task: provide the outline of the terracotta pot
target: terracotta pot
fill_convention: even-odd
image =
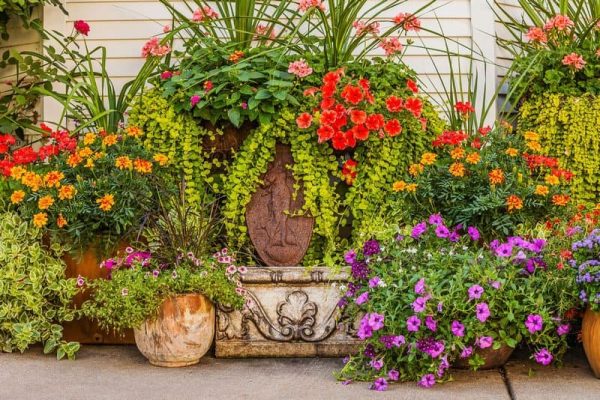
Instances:
[[[156,318],[146,321],[140,328],[134,329],[135,341],[140,352],[154,365],[164,367],[181,367],[196,364],[205,355],[212,345],[215,331],[215,309],[211,301],[201,294],[189,294],[166,299],[161,306]]]
[[[230,124],[224,124],[218,127],[222,130],[222,135],[216,134],[217,127],[207,122],[204,126],[215,134],[214,138],[206,137],[201,144],[205,152],[214,154],[213,156],[221,158],[229,158],[234,152],[238,151],[244,141],[255,126],[250,123],[245,123],[239,129]]]
[[[85,344],[134,344],[133,330],[127,330],[120,334],[112,332],[106,332],[99,327],[96,322],[86,318],[82,318],[78,320],[63,323],[64,330],[63,337],[69,341],[76,341]],[[93,279],[105,279],[109,271],[99,267],[101,260],[95,248],[91,247],[78,256],[66,255],[62,257],[66,264],[66,276],[76,278],[80,275],[88,280]],[[89,298],[90,294],[88,291],[83,293],[78,293],[73,300],[73,304],[78,308]],[[121,253],[128,246],[125,244],[120,244],[116,253]]]
[[[484,359],[484,365],[478,368],[481,370],[496,369],[503,366],[508,360],[515,349],[505,345],[494,351],[492,347],[484,349],[478,349],[473,352],[479,355]],[[452,365],[453,367],[459,369],[469,369],[470,367],[468,359],[458,359]]]
[[[584,350],[591,368],[596,378],[600,379],[600,313],[592,311],[588,308],[584,315],[582,325],[582,338]]]

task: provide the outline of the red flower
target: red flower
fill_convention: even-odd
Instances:
[[[310,127],[312,123],[313,118],[311,114],[307,113],[302,113],[296,120],[298,127],[302,129],[306,129]]]
[[[336,111],[332,110],[326,110],[322,112],[320,120],[320,124],[331,125],[333,125],[336,121],[338,117],[338,113]]]
[[[415,97],[411,97],[406,100],[404,106],[407,110],[411,112],[417,119],[421,116],[423,104],[421,100],[420,99]]]
[[[346,139],[343,133],[339,131],[333,135],[332,142],[333,148],[337,150],[344,150],[346,147]]]
[[[385,123],[384,115],[380,114],[372,114],[367,117],[366,123],[366,127],[370,130],[377,130],[382,129]]]
[[[471,103],[467,101],[468,102],[462,102],[460,101],[455,104],[455,108],[459,113],[463,115],[467,115],[470,113],[475,111],[475,110]]]
[[[482,146],[481,139],[478,137],[474,139],[471,144],[471,147],[475,149],[480,149]]]
[[[354,132],[352,130],[348,130],[350,131],[345,132],[344,135],[346,143],[346,147],[354,148],[356,145],[356,140],[354,136]]]
[[[365,112],[361,110],[352,110],[351,113],[351,120],[354,124],[358,125],[363,124],[366,122],[367,116],[366,112]]]
[[[74,29],[78,32],[85,36],[87,36],[90,30],[90,28],[89,24],[82,20],[78,20],[74,22]]]
[[[14,163],[19,164],[28,164],[33,162],[38,159],[38,155],[31,146],[27,146],[16,150],[12,153]]]
[[[345,113],[346,112],[342,113],[338,113],[337,115],[337,118],[333,126],[336,130],[341,130],[347,123],[347,117]]]
[[[46,132],[51,133],[53,132],[52,128],[48,126],[44,123],[41,123],[40,125],[40,129],[41,129]]]
[[[323,98],[328,98],[333,97],[337,89],[335,84],[331,83],[327,83],[322,86],[321,90]]]
[[[368,92],[370,89],[370,84],[369,80],[365,79],[361,79],[358,81],[358,85],[366,92]]]
[[[50,157],[55,156],[59,154],[59,149],[58,145],[49,144],[49,145],[42,146],[39,150],[39,156],[40,160],[44,160]]]
[[[343,164],[342,169],[342,176],[344,180],[348,185],[352,185],[355,179],[356,179],[357,173],[356,168],[358,164],[355,160],[349,159]]]
[[[389,134],[392,138],[393,137],[401,133],[402,129],[402,127],[400,123],[397,119],[390,119],[385,125],[385,129],[384,127],[385,132]]]
[[[213,89],[214,85],[213,85],[212,81],[208,80],[209,81],[205,81],[203,85],[206,92],[208,92]]]
[[[0,134],[0,154],[3,154],[8,152],[10,148],[10,146],[14,145],[16,143],[16,139],[12,136],[8,134],[4,135]]]
[[[317,134],[319,138],[318,140],[320,144],[321,143],[329,140],[333,137],[335,132],[333,128],[330,126],[325,125],[318,128],[317,133]]]
[[[422,117],[421,118],[420,117],[421,127],[424,132],[427,128],[427,122],[428,122],[426,118]]]
[[[316,87],[311,87],[309,88],[304,90],[303,94],[305,97],[310,96],[314,96],[320,89]]]
[[[479,128],[478,132],[483,136],[487,136],[492,130],[493,129],[489,126],[484,126],[486,127]]]
[[[458,145],[467,139],[468,135],[461,131],[445,131],[435,139],[432,143],[434,147],[437,147],[445,145],[454,146]]]
[[[341,78],[341,74],[340,71],[331,71],[333,72],[328,72],[323,78],[323,82],[326,84],[333,84],[334,86],[339,82]]]
[[[6,158],[0,160],[0,174],[1,174],[7,177],[10,176],[12,167],[15,166],[13,162]]]
[[[392,95],[386,100],[386,106],[389,112],[398,112],[402,110],[403,102],[404,101],[400,98]]]
[[[353,137],[357,140],[359,140],[363,141],[368,139],[369,134],[369,130],[363,125],[356,125],[356,126],[352,128],[353,133]]]
[[[341,96],[345,101],[351,104],[355,105],[361,102],[364,98],[363,92],[360,87],[348,85],[342,90]]]
[[[416,94],[419,90],[417,85],[413,80],[409,79],[407,81],[407,88],[411,91]]]
[[[327,110],[334,106],[335,102],[335,99],[333,98],[325,98],[321,101],[320,106],[322,110]]]

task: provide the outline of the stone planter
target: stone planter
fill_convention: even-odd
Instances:
[[[600,378],[600,313],[592,311],[588,308],[584,315],[582,325],[582,338],[584,350],[591,368],[596,378]]]
[[[249,306],[241,311],[219,307],[217,314],[216,356],[223,358],[256,357],[341,357],[357,351],[360,341],[356,336],[357,322],[345,320],[336,306],[340,298],[339,286],[346,283],[348,279],[347,271],[335,274],[329,269],[322,267],[308,269],[304,267],[251,267],[241,278],[245,288],[248,292]]]
[[[474,353],[479,355],[483,358],[485,362],[483,366],[479,367],[479,370],[486,370],[499,368],[506,364],[506,363],[515,349],[505,345],[496,350],[492,348],[480,349],[475,350]],[[470,369],[468,359],[459,359],[452,364],[453,367],[459,369]]]
[[[189,294],[166,299],[161,306],[156,318],[146,321],[140,328],[134,329],[135,342],[140,352],[154,365],[164,367],[181,367],[196,364],[205,355],[212,345],[215,331],[215,309],[211,301],[201,294]]]

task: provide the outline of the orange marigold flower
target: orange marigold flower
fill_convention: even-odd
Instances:
[[[560,183],[560,179],[556,175],[548,174],[550,175],[546,175],[545,180],[546,183],[553,186],[561,184]]]
[[[548,195],[549,191],[549,190],[548,186],[542,185],[537,185],[535,190],[535,194],[537,195],[544,196]]]
[[[67,225],[67,221],[62,214],[59,214],[57,218],[56,223],[59,228],[62,228]]]
[[[433,165],[435,162],[437,157],[438,156],[434,153],[426,152],[428,153],[424,153],[421,158],[421,164],[426,165]]]
[[[10,200],[12,204],[17,204],[21,203],[24,199],[25,197],[25,192],[21,190],[15,190],[11,195]]]
[[[536,141],[531,141],[527,142],[527,147],[531,150],[535,152],[540,152],[542,149],[542,147],[540,143]]]
[[[126,130],[128,136],[134,137],[136,138],[140,137],[143,133],[142,129],[136,126],[128,126]]]
[[[244,57],[245,55],[243,51],[237,50],[236,49],[229,57],[229,61],[234,62],[234,63],[238,61]]]
[[[78,165],[82,162],[82,159],[78,154],[74,153],[70,155],[67,160],[68,165],[72,168],[76,167]]]
[[[84,147],[78,151],[78,155],[82,158],[86,158],[92,155],[93,154],[93,150],[92,149],[88,147]]]
[[[133,167],[133,163],[129,157],[127,156],[120,156],[116,158],[115,162],[115,166],[121,170],[126,169],[130,169]]]
[[[539,136],[537,133],[530,131],[528,131],[524,133],[524,136],[527,141],[539,141]]]
[[[45,226],[48,222],[48,217],[46,213],[42,212],[38,213],[33,216],[33,223],[37,228],[41,228]]]
[[[52,196],[47,195],[42,197],[38,200],[38,208],[41,210],[45,210],[49,208],[54,204],[54,200],[52,197]]]
[[[406,189],[407,185],[407,183],[406,182],[401,180],[393,183],[393,190],[396,192],[404,191]]]
[[[463,164],[459,162],[455,162],[449,167],[449,171],[453,176],[458,177],[463,177],[465,174],[465,168]]]
[[[109,134],[104,137],[102,141],[103,145],[107,146],[111,146],[117,143],[118,139],[118,136],[114,134]]]
[[[450,153],[452,159],[456,160],[464,158],[465,154],[465,153],[464,149],[460,147],[455,147]]]
[[[410,175],[415,177],[417,176],[424,171],[424,167],[422,164],[414,163],[416,164],[411,164],[409,167],[409,173]]]
[[[107,194],[102,197],[96,200],[96,202],[101,210],[107,212],[111,210],[115,203],[114,197],[115,196],[111,194]]]
[[[512,157],[516,157],[519,153],[519,150],[515,148],[509,148],[505,151],[505,155],[506,154]]]
[[[570,197],[569,195],[561,194],[557,194],[552,197],[552,203],[557,206],[565,206],[569,203],[570,199]]]
[[[58,192],[58,196],[60,200],[68,200],[72,199],[75,195],[76,194],[76,190],[74,186],[70,185],[65,185],[60,188]]]
[[[508,211],[519,210],[523,208],[523,202],[521,198],[515,195],[509,195],[506,200],[506,204],[508,208]]]
[[[141,159],[135,159],[133,165],[134,163],[134,168],[137,172],[142,173],[151,173],[152,171],[152,163],[149,161]]]
[[[481,160],[481,157],[479,153],[475,152],[472,152],[474,153],[470,153],[466,158],[466,161],[467,163],[475,165],[476,164]]]
[[[63,178],[64,180],[64,175],[62,172],[58,171],[50,171],[45,175],[44,180],[46,187],[52,188],[53,187],[59,187],[61,183],[60,182]]]
[[[416,192],[418,185],[414,183],[413,183],[406,185],[406,191],[409,192],[413,193]]]
[[[13,166],[10,170],[10,177],[16,180],[20,180],[24,173],[28,171],[23,167],[21,166]]]
[[[87,133],[84,137],[83,142],[85,146],[88,146],[94,143],[97,137],[95,133]]]
[[[43,180],[41,176],[33,172],[26,172],[22,177],[21,179],[21,183],[30,188],[34,192],[38,191],[43,184]]]
[[[169,160],[168,156],[167,156],[163,154],[155,154],[153,158],[155,162],[156,162],[161,166],[165,166],[168,164]]]
[[[489,176],[490,184],[495,185],[501,184],[505,182],[505,177],[504,172],[500,169],[494,169],[487,175]]]

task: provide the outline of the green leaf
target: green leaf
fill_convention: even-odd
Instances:
[[[239,109],[235,108],[228,110],[228,117],[231,122],[234,126],[239,127],[240,125],[240,117],[241,117]]]

